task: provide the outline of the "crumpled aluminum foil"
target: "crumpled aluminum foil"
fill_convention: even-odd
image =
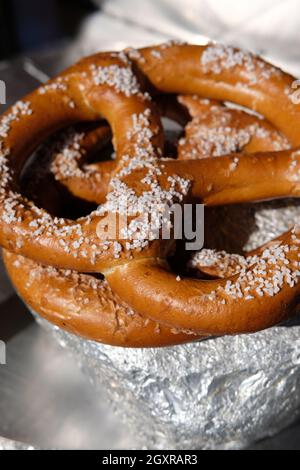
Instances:
[[[128,349],[112,347],[81,339],[65,332],[39,318],[41,325],[51,331],[59,342],[72,353],[87,375],[97,387],[106,389],[107,395],[114,408],[127,423],[136,439],[136,447],[155,449],[230,449],[243,448],[264,437],[274,434],[294,421],[300,414],[300,326],[278,327],[251,335],[218,338],[174,347],[151,349]]]
[[[11,440],[1,437],[0,438],[0,450],[9,450],[7,451],[16,450],[37,450],[37,448],[31,445],[16,441]]]

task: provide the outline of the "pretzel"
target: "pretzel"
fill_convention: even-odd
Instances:
[[[86,160],[90,157],[90,153],[94,154],[105,147],[110,140],[111,134],[109,127],[102,123],[96,128],[71,128],[50,140],[46,149],[42,146],[41,153],[36,160],[43,160],[43,167],[49,167],[49,161],[52,162],[50,167],[55,179],[65,186],[71,194],[91,202],[95,202],[99,204],[104,202],[111,176],[116,167],[116,161],[110,160],[90,164]],[[156,99],[161,115],[168,117],[176,121],[181,125],[185,125],[189,118],[188,111],[183,108],[176,99],[167,96],[163,96]],[[41,163],[39,162],[30,169],[34,174],[34,178],[44,176],[44,170],[40,171]]]
[[[185,128],[185,137],[179,140],[178,151],[178,160],[184,160],[206,158],[212,156],[219,156],[243,150],[252,153],[259,151],[283,150],[289,148],[289,144],[286,138],[264,119],[241,110],[229,108],[215,100],[202,99],[195,95],[179,95],[176,100],[161,99],[158,103],[161,114],[170,118],[183,125],[188,124]],[[108,128],[104,126],[95,130],[86,132],[69,132],[55,149],[49,148],[53,159],[51,168],[56,180],[62,183],[74,195],[83,199],[100,204],[104,201],[111,175],[115,167],[115,162],[108,161],[90,164],[84,164],[86,154],[91,149],[96,137],[99,147],[99,141],[105,144],[109,135]]]
[[[8,129],[4,126],[2,147],[3,153],[1,171],[0,242],[5,248],[42,263],[83,272],[102,272],[113,291],[119,298],[144,317],[181,330],[187,329],[200,334],[227,334],[253,331],[270,326],[291,315],[296,304],[298,292],[298,231],[296,227],[259,250],[255,256],[247,258],[244,266],[238,274],[222,280],[205,281],[188,279],[179,280],[169,270],[165,257],[173,247],[173,242],[154,241],[140,237],[133,243],[124,243],[119,237],[110,244],[96,243],[95,226],[103,216],[102,207],[89,216],[75,221],[55,219],[15,192],[14,184],[25,158],[47,133],[79,120],[107,119],[113,131],[117,162],[108,190],[104,209],[112,211],[123,196],[132,202],[132,210],[142,201],[143,211],[156,202],[201,200],[208,205],[215,205],[289,196],[298,196],[299,168],[297,144],[299,146],[298,111],[287,93],[294,79],[250,54],[216,45],[210,45],[205,47],[168,44],[128,54],[142,76],[146,76],[158,93],[192,93],[223,101],[231,101],[253,109],[264,116],[287,138],[293,149],[255,154],[237,154],[197,160],[166,160],[160,158],[163,151],[162,131],[158,111],[142,91],[127,55],[101,54],[85,59],[47,85],[46,91],[34,93],[4,116],[4,123],[9,122]],[[47,119],[43,118],[45,109],[49,109]],[[41,222],[48,224],[39,232]],[[60,243],[62,235],[66,238]]]
[[[111,140],[111,135],[110,128],[105,124],[102,123],[95,128],[90,126],[72,127],[55,134],[46,144],[42,145],[32,164],[28,167],[24,180],[24,185],[28,193],[36,199],[40,199],[40,193],[42,193],[42,188],[46,186],[56,187],[58,185],[53,184],[53,178],[65,187],[70,194],[79,197],[83,200],[92,202],[103,203],[107,193],[109,182],[116,165],[116,162],[112,160],[103,161],[99,164],[97,163],[90,163],[86,161],[96,154],[104,152]],[[100,164],[101,166],[100,172],[98,170]]]
[[[28,305],[46,319],[63,329],[86,338],[115,346],[130,347],[157,347],[180,344],[201,338],[191,331],[183,332],[152,321],[141,316],[121,301],[112,291],[107,283],[90,275],[42,266],[31,260],[4,250],[4,260],[7,271],[17,291]]]
[[[188,124],[185,129],[185,136],[179,141],[178,154],[178,159],[196,159],[220,156],[243,151],[249,153],[290,149],[289,143],[286,138],[263,118],[255,115],[251,115],[243,110],[229,108],[217,102],[205,99],[200,99],[196,96],[178,96],[179,102],[187,107],[193,119]]]
[[[43,316],[57,325],[73,333],[79,333],[92,339],[114,345],[135,347],[142,346],[164,346],[199,339],[192,331],[182,332],[148,320],[141,322],[141,317],[127,307],[124,314],[124,307],[105,283],[90,276],[44,267],[26,259],[5,252],[4,260],[13,283],[26,303]],[[95,145],[97,149],[107,142],[109,134],[107,127],[101,126],[83,133],[71,131],[63,134],[63,138],[55,139],[46,149],[46,163],[53,157],[52,169],[56,176],[65,175],[62,181],[68,188],[84,197],[82,187],[90,180],[86,176],[92,174],[96,165],[87,165],[81,169],[82,160]],[[216,253],[211,250],[200,250],[189,263],[195,273],[203,272],[218,277],[235,274],[243,262],[241,255],[230,255],[224,252]],[[185,103],[193,117],[198,117],[204,106],[208,118],[212,112],[214,124],[222,124],[222,114],[215,111],[219,108],[230,115],[237,111],[226,109],[217,102],[202,100],[196,97],[182,96],[177,99]],[[247,114],[239,111],[239,120],[230,119],[227,123],[234,135],[239,129],[240,120],[249,118]],[[94,200],[99,194],[99,188],[90,186],[90,193]],[[198,149],[204,146],[206,132],[197,139]],[[261,146],[267,145],[265,141],[269,134],[264,132],[260,140]],[[277,146],[286,146],[286,142],[279,134],[278,138],[282,140],[281,144],[274,139]],[[172,117],[183,123],[187,121],[173,112]],[[101,303],[95,295],[95,289],[101,290]],[[210,129],[210,119],[206,120],[201,126]],[[32,175],[35,186],[39,186],[36,175]],[[277,132],[272,129],[272,138],[277,137]],[[161,112],[167,114],[165,108],[160,106]],[[261,119],[256,118],[256,125],[261,123]],[[42,151],[37,160],[43,158]],[[272,146],[274,141],[269,141],[268,145]],[[115,311],[110,307],[113,303]],[[97,314],[101,309],[101,315]],[[198,158],[202,157],[200,152]],[[43,172],[45,166],[43,161]]]

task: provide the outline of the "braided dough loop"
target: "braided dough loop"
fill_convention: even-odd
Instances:
[[[163,49],[159,46],[142,49],[137,63],[140,68],[158,90],[165,93],[194,94],[221,101],[229,101],[253,110],[263,116],[288,138],[291,143],[295,146],[299,145],[299,108],[293,104],[289,94],[295,78],[289,75],[258,57],[240,50],[216,45],[201,46],[181,45],[172,45]],[[154,50],[160,54],[160,58],[155,57]]]
[[[130,86],[123,92],[111,85],[109,79],[103,77],[103,69],[108,70],[131,70],[121,59],[111,54],[99,54],[81,61],[61,75],[58,90],[43,93],[35,92],[25,99],[30,105],[31,115],[21,115],[10,123],[10,130],[2,143],[3,150],[11,153],[2,166],[2,191],[0,241],[3,246],[44,263],[51,263],[57,266],[85,271],[98,271],[119,263],[130,257],[141,258],[147,256],[164,257],[170,246],[154,242],[142,253],[136,250],[124,250],[123,246],[115,252],[116,245],[101,246],[96,237],[96,226],[101,217],[93,214],[88,218],[83,218],[77,221],[63,220],[57,221],[16,194],[12,185],[29,151],[51,131],[79,120],[90,120],[105,116],[113,131],[117,156],[133,155],[136,149],[128,134],[133,125],[131,114],[139,115],[148,110],[147,125],[151,132],[151,144],[158,157],[162,146],[162,136],[159,116],[156,110],[141,94],[137,83],[131,78]],[[208,63],[202,60],[209,48],[197,46],[171,46],[161,50],[157,48],[148,48],[141,51],[142,60],[138,61],[138,65],[154,85],[161,91],[173,93],[197,93],[223,100],[230,100],[254,109],[264,115],[296,145],[299,140],[298,111],[284,91],[292,82],[293,78],[253,57],[253,69],[248,74],[243,64],[224,70],[206,69]],[[182,176],[180,166],[170,173],[167,162],[164,173],[167,177],[174,175]],[[189,162],[192,186],[197,187],[192,180],[199,175],[193,169],[193,162]],[[136,180],[134,170],[126,182],[132,189]],[[79,235],[81,242],[81,251],[72,249],[75,240]],[[253,72],[259,76],[264,73],[267,77],[262,76],[256,84],[252,84]],[[162,53],[164,67],[161,67],[161,59],[152,55],[155,50]],[[9,110],[3,119],[7,119],[13,111]],[[51,81],[47,88],[58,85]],[[237,81],[241,81],[243,85],[237,88]],[[64,245],[58,243],[63,235]],[[11,218],[11,206],[15,211]]]
[[[36,207],[16,191],[17,176],[31,152],[49,133],[78,121],[98,120],[101,116],[106,118],[114,132],[115,147],[118,155],[133,155],[136,147],[132,139],[128,138],[128,133],[133,127],[132,113],[139,115],[147,111],[147,123],[151,136],[150,140],[154,151],[162,151],[163,141],[159,114],[155,107],[143,95],[134,76],[128,78],[134,80],[129,85],[130,93],[118,91],[115,87],[106,83],[96,84],[94,75],[99,67],[101,71],[114,66],[119,74],[123,70],[130,74],[132,70],[113,54],[101,54],[92,58],[86,59],[63,74],[57,84],[54,80],[44,87],[27,96],[21,104],[20,113],[17,108],[10,109],[4,114],[2,122],[9,122],[9,127],[2,140],[0,223],[0,242],[2,246],[44,263],[85,271],[98,271],[104,266],[111,266],[115,258],[114,244],[101,244],[96,234],[97,223],[104,217],[95,212],[88,216],[75,221],[54,218],[44,211]],[[161,251],[161,243],[154,242],[149,249],[149,255],[159,256]],[[129,256],[142,256],[137,251],[126,253],[122,250],[119,257],[124,260]],[[76,249],[78,239],[81,239],[80,250]]]
[[[101,281],[89,275],[42,266],[33,261],[5,251],[4,259],[7,270],[16,289],[28,305],[47,320],[68,331],[90,339],[116,346],[129,347],[154,347],[178,344],[202,338],[191,330],[186,332],[142,317],[120,301],[105,281]],[[83,133],[68,133],[47,149],[47,162],[53,152],[55,171],[65,175],[64,184],[74,193],[84,197],[85,192],[83,188],[89,187],[89,197],[96,200],[104,189],[93,184],[88,187],[87,183],[96,178],[95,165],[80,165],[88,153],[105,145],[110,137],[108,126],[101,126]],[[228,128],[233,131],[239,131],[241,123],[249,124],[248,115],[241,111],[237,112],[239,121],[232,119],[228,120],[228,116],[236,117],[236,110],[228,109],[215,102],[188,96],[180,96],[179,99],[189,108],[190,114],[195,117],[205,116],[201,126],[209,131],[212,120],[215,127],[222,126],[225,113]],[[245,264],[245,258],[239,255],[230,255],[224,252],[215,253],[210,250],[202,250],[194,256],[190,266],[196,273],[200,271],[215,277],[226,277],[236,274]],[[285,139],[273,129],[259,137],[255,145],[263,148],[272,147],[273,141],[267,141],[271,133],[277,147],[286,145]],[[251,116],[250,124],[261,125],[261,119]],[[201,136],[197,143],[201,149]],[[103,178],[103,174],[98,173],[98,178]],[[201,152],[197,155],[201,159]],[[253,145],[252,140],[248,145]]]
[[[257,252],[257,257],[249,262],[240,274],[226,279],[205,282],[188,279],[183,279],[178,283],[173,274],[163,265],[154,260],[129,263],[115,268],[106,273],[106,278],[115,292],[135,309],[147,317],[165,322],[181,328],[188,327],[204,334],[230,334],[255,331],[272,325],[289,316],[297,303],[300,288],[296,281],[299,271],[299,234],[297,230],[292,230]],[[209,48],[204,49],[199,61],[199,51],[198,47],[177,46],[164,48],[163,50],[148,48],[142,51],[138,63],[142,70],[159,90],[171,93],[194,93],[214,99],[233,102],[248,107],[263,115],[297,147],[299,143],[299,110],[292,103],[287,95],[286,91],[292,82],[292,78],[252,57],[238,55],[239,63],[229,66],[223,50],[216,52],[216,48],[209,52]],[[260,198],[249,193],[252,184],[258,189],[254,180],[259,179],[262,159],[267,168],[272,159],[269,176],[273,177],[273,164],[277,156],[271,153],[253,157],[258,165],[257,171],[249,170],[250,182],[236,191],[235,184],[231,182],[218,193],[202,199],[207,203],[213,204],[238,202]],[[222,175],[223,163],[229,157],[221,157],[214,161],[217,176]],[[163,72],[158,73],[157,62],[152,58],[158,54],[164,65]],[[280,154],[281,161],[295,153],[287,151]],[[239,172],[245,162],[244,157],[238,160]],[[266,176],[264,184],[262,180],[258,186],[269,183]],[[172,74],[172,68],[176,65],[177,74]],[[206,159],[207,170],[212,159]],[[231,50],[232,55],[240,54],[237,50]],[[212,187],[214,187],[213,175],[210,173]],[[253,83],[253,73],[259,79]],[[199,78],[199,67],[204,74]],[[278,269],[277,255],[281,259]],[[247,162],[252,161],[248,154]]]
[[[154,261],[141,260],[118,267],[106,274],[106,278],[115,293],[143,316],[174,326],[180,329],[188,328],[203,335],[218,335],[248,333],[258,331],[272,326],[291,316],[299,302],[300,286],[296,280],[299,276],[300,234],[291,231],[278,238],[276,244],[270,243],[265,248],[258,252],[257,258],[246,265],[241,274],[229,276],[224,279],[207,281],[195,280],[187,278],[177,281],[175,276],[169,271],[167,267]],[[283,257],[282,264],[275,259],[278,254]],[[298,238],[293,242],[293,236]]]
[[[85,200],[99,204],[104,202],[108,190],[109,182],[116,168],[117,160],[100,161],[99,163],[85,164],[85,158],[87,154],[105,146],[108,142],[111,134],[109,128],[103,124],[95,129],[80,130],[76,131],[72,130],[63,134],[58,144],[54,143],[47,151],[47,154],[52,154],[52,161],[51,170],[56,180],[66,187],[71,194]],[[167,95],[156,97],[156,103],[162,116],[165,116],[176,121],[180,124],[185,125],[188,119],[188,112],[178,103],[177,99],[172,98]]]
[[[229,108],[214,100],[202,99],[195,95],[180,95],[174,100],[167,99],[167,95],[160,99],[158,103],[161,114],[170,118],[184,126],[192,116],[192,120],[185,126],[185,137],[179,140],[178,153],[178,160],[186,160],[225,155],[243,150],[250,153],[288,149],[289,144],[286,138],[264,119],[241,110]],[[86,153],[92,150],[93,144],[99,146],[99,142],[106,145],[109,135],[109,130],[105,125],[94,130],[81,133],[77,132],[70,133],[52,152],[53,163],[51,168],[56,180],[63,184],[73,195],[98,204],[102,203],[106,196],[110,179],[116,167],[116,161],[107,161],[85,165],[84,160]],[[178,103],[183,106],[178,107]]]
[[[99,220],[98,216],[73,222],[63,221],[67,228],[75,231],[76,237],[64,232],[67,242],[74,242],[82,235],[86,255],[62,249],[58,241],[59,233],[46,230],[38,240],[29,226],[37,212],[27,201],[21,200],[27,210],[19,206],[12,229],[5,213],[0,228],[0,242],[5,247],[42,262],[73,269],[96,271],[102,270],[114,293],[145,317],[183,329],[190,328],[199,333],[214,334],[253,331],[269,326],[291,314],[297,300],[298,254],[299,243],[297,230],[292,230],[264,248],[238,277],[206,282],[188,279],[178,282],[169,271],[164,259],[170,247],[161,243],[154,243],[141,250],[130,250],[131,261],[124,262],[128,253],[122,250],[118,260],[110,250],[94,254],[90,248],[90,240],[95,241],[95,220]],[[25,152],[49,132],[78,120],[107,119],[112,128],[119,162],[114,176],[124,185],[138,194],[145,192],[145,179],[149,173],[146,165],[131,167],[125,164],[136,155],[137,143],[131,140],[134,130],[130,110],[137,116],[144,115],[144,132],[150,131],[151,151],[149,157],[155,160],[155,170],[159,187],[167,191],[169,178],[176,177],[189,183],[189,193],[184,191],[187,185],[177,188],[184,201],[198,199],[212,205],[250,201],[274,197],[299,195],[299,164],[297,150],[249,155],[233,155],[195,161],[158,161],[162,148],[162,137],[159,113],[137,92],[128,96],[103,82],[103,68],[118,64],[120,60],[111,55],[97,55],[78,64],[64,74],[75,89],[71,95],[69,89],[66,100],[74,99],[76,108],[57,99],[57,115],[43,124],[42,115],[38,110],[36,94],[29,96],[33,116],[26,116],[31,139],[24,139],[24,149],[19,143],[24,132],[23,118],[11,124],[9,136],[4,138],[3,149],[11,152],[2,169],[3,192],[2,213],[6,211],[5,202],[13,189],[11,175],[6,178],[7,164],[14,170],[20,170]],[[224,52],[212,53],[218,46],[173,46],[148,48],[141,51],[136,63],[158,91],[170,93],[194,93],[223,101],[230,101],[249,107],[262,114],[296,146],[300,143],[300,112],[291,102],[286,92],[293,78],[253,57],[232,49],[230,62]],[[278,271],[275,263],[277,255],[283,264]],[[41,100],[44,114],[49,100]],[[84,94],[78,87],[78,83],[85,86]],[[18,246],[17,232],[21,238],[22,246]],[[260,278],[259,284],[251,282]],[[76,233],[79,225],[82,232]],[[96,78],[98,83],[91,81]]]
[[[273,151],[288,149],[290,148],[288,140],[270,124],[264,119],[255,115],[251,115],[245,111],[227,107],[223,104],[213,100],[202,99],[196,96],[191,96],[187,95],[178,97],[179,102],[187,107],[193,119],[186,125],[184,138],[179,141],[178,152],[178,158],[187,160],[220,156],[243,151],[249,153]]]
[[[3,255],[6,268],[12,282],[19,294],[29,306],[47,320],[65,330],[83,337],[103,343],[115,346],[130,347],[158,347],[174,345],[192,341],[201,338],[191,331],[183,332],[142,317],[121,301],[112,291],[107,283],[90,275],[57,269],[40,265],[33,261],[4,250]]]

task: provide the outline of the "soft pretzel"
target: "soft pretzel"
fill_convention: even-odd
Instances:
[[[196,96],[178,96],[179,102],[188,107],[189,111],[193,118],[188,124],[185,129],[185,136],[179,141],[178,154],[178,159],[192,159],[207,158],[211,156],[220,156],[242,151],[250,153],[281,150],[290,148],[289,143],[286,138],[263,118],[248,113],[242,110],[229,108],[220,103],[205,99],[201,99]]]
[[[205,47],[169,44],[128,53],[134,68],[126,55],[101,54],[85,59],[8,111],[2,121],[1,195],[0,208],[0,242],[5,248],[43,263],[84,272],[102,272],[113,291],[119,298],[144,317],[175,328],[192,330],[199,334],[225,334],[253,331],[270,326],[291,315],[297,302],[298,290],[298,231],[297,227],[260,249],[255,256],[245,258],[245,264],[238,274],[219,280],[178,279],[170,271],[165,259],[174,245],[173,241],[153,240],[143,234],[148,227],[140,226],[133,242],[123,241],[118,232],[116,240],[97,242],[96,226],[103,218],[104,211],[119,211],[128,204],[132,219],[127,230],[134,233],[136,212],[145,212],[155,204],[201,200],[208,206],[288,196],[299,196],[299,111],[289,98],[289,90],[294,79],[256,57],[238,50],[215,45]],[[105,204],[89,216],[75,221],[55,219],[16,192],[17,176],[30,152],[48,133],[77,121],[96,120],[106,118],[112,129],[117,161],[109,186]],[[266,152],[258,154],[235,154],[197,160],[162,160],[163,137],[159,114],[156,107],[142,91],[141,81],[151,83],[156,93],[190,93],[224,101],[231,101],[260,113],[284,136],[293,148],[279,152]],[[136,67],[140,74],[133,74]]]
[[[73,333],[113,345],[132,347],[164,346],[199,339],[192,331],[184,332],[143,318],[131,309],[125,307],[113,293],[105,281],[98,280],[90,276],[42,266],[32,261],[5,251],[4,260],[11,279],[20,294],[27,304],[51,322]],[[85,198],[87,193],[83,188],[89,187],[88,198],[97,200],[103,187],[95,185],[95,178],[101,178],[100,173],[96,177],[97,165],[82,165],[88,152],[100,149],[107,141],[110,135],[108,126],[102,126],[82,132],[72,130],[63,134],[61,138],[55,138],[46,149],[46,163],[52,159],[52,171],[73,193]],[[230,255],[224,252],[217,253],[211,250],[200,250],[189,263],[194,273],[204,272],[216,277],[224,277],[236,273],[243,264],[243,258],[239,255]],[[189,110],[192,117],[198,117],[204,106],[208,119],[211,111],[214,115],[214,124],[222,125],[222,115],[216,116],[216,107],[223,109],[217,102],[204,100],[195,97],[183,96],[178,98]],[[239,121],[232,119],[227,123],[231,130],[238,130]],[[40,176],[39,160],[43,157],[41,148],[41,155],[37,157],[36,172]],[[33,178],[33,187],[41,189],[35,174]],[[197,140],[198,147],[206,142],[201,134]],[[210,129],[211,120],[207,119],[201,126]],[[259,141],[261,146],[267,145],[262,137]],[[286,146],[284,137],[278,145]],[[42,164],[42,175],[46,165]],[[95,294],[98,289],[102,297]],[[173,113],[173,118],[181,119]],[[255,118],[259,124],[262,119]],[[272,130],[272,134],[276,136],[276,131]],[[242,118],[244,112],[239,112]],[[201,152],[197,158],[202,157]]]
[[[40,199],[43,186],[54,187],[53,178],[65,187],[70,194],[78,197],[86,201],[95,202],[99,204],[104,202],[107,193],[109,182],[116,165],[115,160],[106,160],[99,163],[89,163],[89,160],[95,155],[102,154],[111,141],[111,134],[110,129],[106,124],[102,123],[96,127],[86,126],[75,126],[57,133],[44,144],[40,148],[35,157],[33,162],[26,171],[23,184],[26,188],[26,193],[34,195],[35,199]]]
[[[198,339],[200,338],[191,331],[182,332],[175,328],[171,328],[143,317],[135,312],[115,295],[105,280],[101,280],[91,275],[81,274],[74,271],[59,270],[49,266],[42,266],[33,261],[4,250],[4,260],[7,271],[18,292],[29,306],[42,316],[56,325],[72,333],[100,342],[116,346],[129,347],[155,347],[173,345]]]
[[[192,117],[185,128],[185,137],[179,140],[178,153],[178,160],[197,159],[224,155],[244,150],[250,153],[261,151],[283,150],[289,148],[289,144],[286,138],[264,119],[241,110],[229,108],[215,100],[202,99],[195,95],[179,95],[176,100],[159,99],[158,103],[161,114],[167,116],[183,125]],[[109,130],[105,125],[97,129],[86,132],[69,132],[57,143],[49,149],[53,159],[51,169],[56,179],[64,185],[74,195],[86,200],[100,204],[104,201],[110,178],[117,162],[107,161],[91,164],[85,164],[85,157],[97,138],[97,143],[99,148],[99,141],[105,144],[109,135]],[[179,109],[178,104],[183,105]]]
[[[116,161],[109,160],[91,164],[86,162],[86,156],[92,152],[94,154],[108,143],[110,136],[110,128],[103,124],[95,129],[70,129],[51,142],[47,149],[46,156],[46,160],[52,159],[51,170],[56,180],[63,184],[74,195],[86,200],[100,204],[104,202],[108,189],[108,185],[111,177],[116,167]],[[168,117],[183,125],[188,121],[188,112],[189,106],[187,105],[185,110],[175,98],[165,95],[160,97],[156,97],[156,103],[159,109],[161,115]],[[41,149],[44,153],[46,149]]]

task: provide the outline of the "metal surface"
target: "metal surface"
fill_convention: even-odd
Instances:
[[[10,439],[20,441],[43,448],[93,449],[124,448],[133,446],[134,440],[129,440],[126,426],[121,424],[107,404],[103,394],[95,389],[82,374],[76,362],[55,342],[53,338],[35,324],[26,308],[17,297],[13,296],[2,305],[0,327],[2,337],[7,343],[7,364],[0,366],[0,435]]]
[[[7,343],[7,366],[0,366],[0,435],[14,441],[10,442],[0,439],[0,448],[20,448],[20,443],[15,441],[22,441],[30,447],[35,446],[42,448],[97,449],[136,448],[136,438],[129,432],[129,427],[117,418],[106,400],[105,393],[90,384],[74,360],[53,338],[34,323],[28,311],[17,297],[13,296],[1,306],[0,329]],[[262,441],[250,448],[256,449],[300,449],[300,423],[269,439]]]
[[[299,319],[293,325],[277,327],[251,335],[214,338],[205,341],[165,348],[135,349],[117,348],[82,339],[67,333],[37,316],[39,323],[56,338],[61,345],[71,353],[100,392],[105,391],[113,407],[124,422],[128,423],[132,435],[136,435],[137,448],[167,449],[240,449],[250,445],[257,440],[270,436],[283,429],[300,417],[300,361],[294,359],[300,355],[299,341],[300,331]]]
[[[95,389],[81,372],[78,363],[53,338],[34,323],[29,313],[20,300],[14,294],[0,268],[1,279],[0,298],[1,305],[0,325],[1,339],[7,343],[7,365],[0,366],[0,435],[7,439],[0,439],[0,448],[30,448],[34,446],[42,448],[93,448],[97,449],[137,447],[138,439],[130,430],[129,422],[124,424],[113,413],[106,399],[106,395],[101,386]],[[165,33],[158,33],[149,28],[143,29],[139,26],[99,15],[90,19],[82,29],[78,42],[71,45],[62,45],[60,49],[32,55],[29,59],[20,58],[11,63],[0,64],[0,78],[6,81],[8,105],[35,87],[47,75],[52,75],[79,56],[97,49],[112,49],[127,46],[159,41],[165,38]],[[300,449],[300,423],[272,438],[260,442],[251,448],[257,449]],[[116,42],[112,40],[113,36],[123,40]]]

